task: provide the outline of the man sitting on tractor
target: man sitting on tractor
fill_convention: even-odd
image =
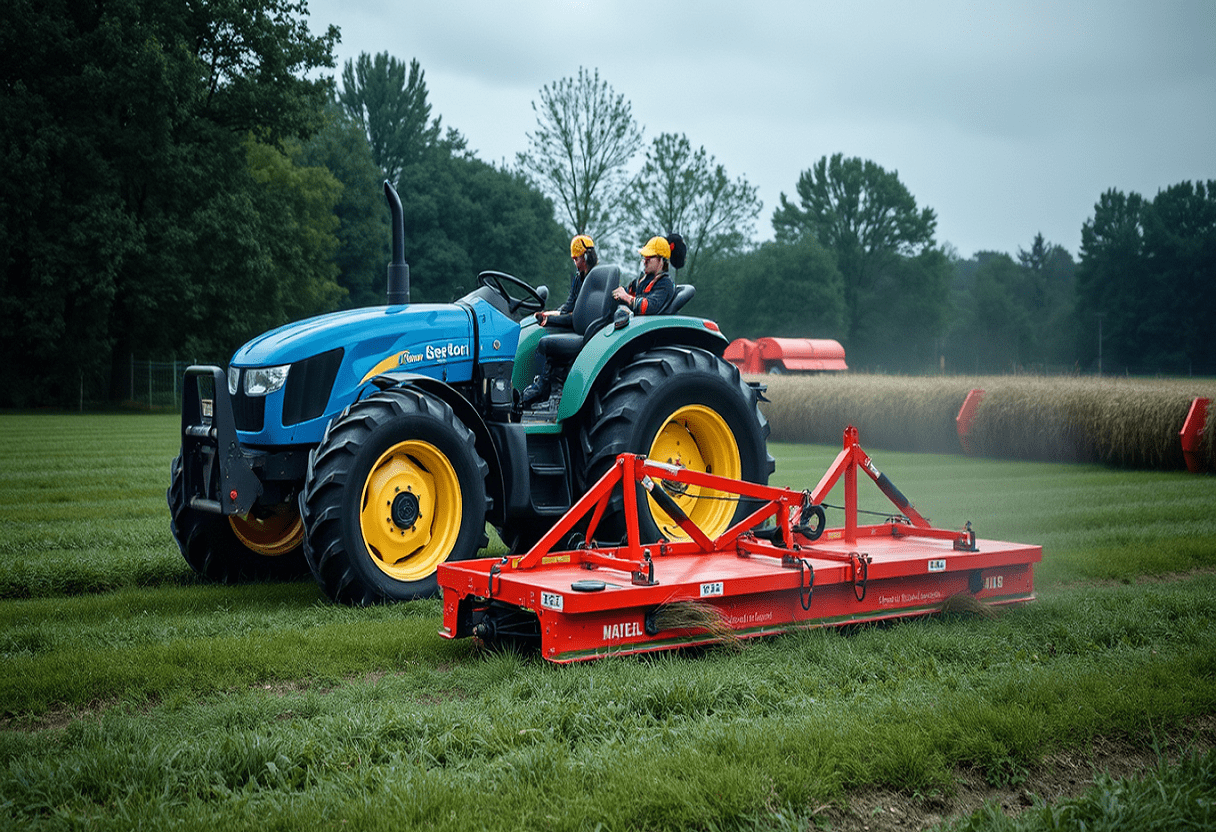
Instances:
[[[580,234],[571,239],[570,254],[576,270],[571,280],[570,292],[565,302],[556,310],[537,312],[535,316],[540,326],[560,331],[568,331],[573,329],[572,314],[583,282],[589,271],[597,265],[598,257],[593,240],[588,235]],[[551,391],[553,366],[547,355],[545,338],[538,343],[538,371],[533,381],[522,393],[521,405],[526,408],[539,401],[547,400]]]
[[[652,237],[639,251],[643,265],[643,273],[626,288],[617,287],[613,292],[613,297],[635,315],[651,315],[664,313],[675,296],[675,285],[668,273],[669,265],[679,269],[683,264],[686,252],[685,243],[679,235],[673,234],[666,238],[659,236]]]

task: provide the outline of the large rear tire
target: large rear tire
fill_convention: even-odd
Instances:
[[[305,556],[322,590],[334,601],[358,605],[415,599],[437,593],[436,569],[441,562],[475,557],[484,538],[487,502],[485,488],[486,464],[476,452],[474,435],[443,401],[415,389],[397,388],[382,391],[352,405],[330,424],[310,459],[300,505],[305,527]]]
[[[587,488],[606,472],[620,453],[643,454],[654,460],[765,485],[775,465],[765,446],[770,427],[758,407],[758,394],[744,382],[737,368],[709,352],[695,348],[665,347],[643,352],[622,368],[616,378],[592,396],[580,438],[586,464]],[[671,484],[665,488],[691,519],[712,538],[749,513],[749,503],[709,489]],[[684,533],[657,505],[639,486],[640,528],[644,542],[686,539]],[[615,500],[605,518],[608,534],[623,531],[622,502]]]
[[[259,580],[292,580],[309,573],[302,546],[303,528],[295,503],[275,507],[263,516],[227,517],[190,508],[185,490],[181,459],[178,455],[171,464],[171,483],[166,495],[170,510],[170,528],[184,558],[194,571],[207,579],[229,584]]]

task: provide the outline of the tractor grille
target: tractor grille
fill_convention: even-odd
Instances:
[[[238,385],[237,393],[231,397],[235,426],[237,430],[252,432],[260,432],[264,427],[265,404],[265,397],[251,397],[244,394],[243,383]],[[244,372],[242,369],[242,382]]]
[[[305,360],[294,363],[289,371],[284,392],[282,420],[284,426],[290,426],[319,417],[324,413],[335,380],[343,358],[344,349],[338,348]]]

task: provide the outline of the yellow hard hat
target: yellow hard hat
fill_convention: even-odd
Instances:
[[[596,247],[593,241],[588,235],[582,234],[575,236],[572,240],[570,246],[570,256],[573,258],[583,255],[587,249]]]
[[[658,256],[669,260],[671,253],[671,247],[668,241],[664,237],[656,236],[651,238],[639,252],[642,257]]]

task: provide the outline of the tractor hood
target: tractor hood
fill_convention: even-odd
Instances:
[[[451,304],[398,304],[341,311],[294,322],[261,335],[238,349],[230,363],[228,382],[237,415],[237,429],[243,443],[266,447],[317,442],[331,418],[359,396],[359,389],[380,374],[405,372],[452,384],[472,382],[478,362],[511,362],[518,342],[519,324],[503,315],[490,303],[475,293]]]
[[[365,354],[383,354],[393,350],[404,336],[415,335],[404,340],[413,341],[428,335],[463,333],[467,339],[469,314],[466,309],[448,304],[413,304],[362,308],[331,313],[288,324],[263,334],[247,343],[234,354],[231,364],[241,367],[272,366],[297,362],[339,346]]]

